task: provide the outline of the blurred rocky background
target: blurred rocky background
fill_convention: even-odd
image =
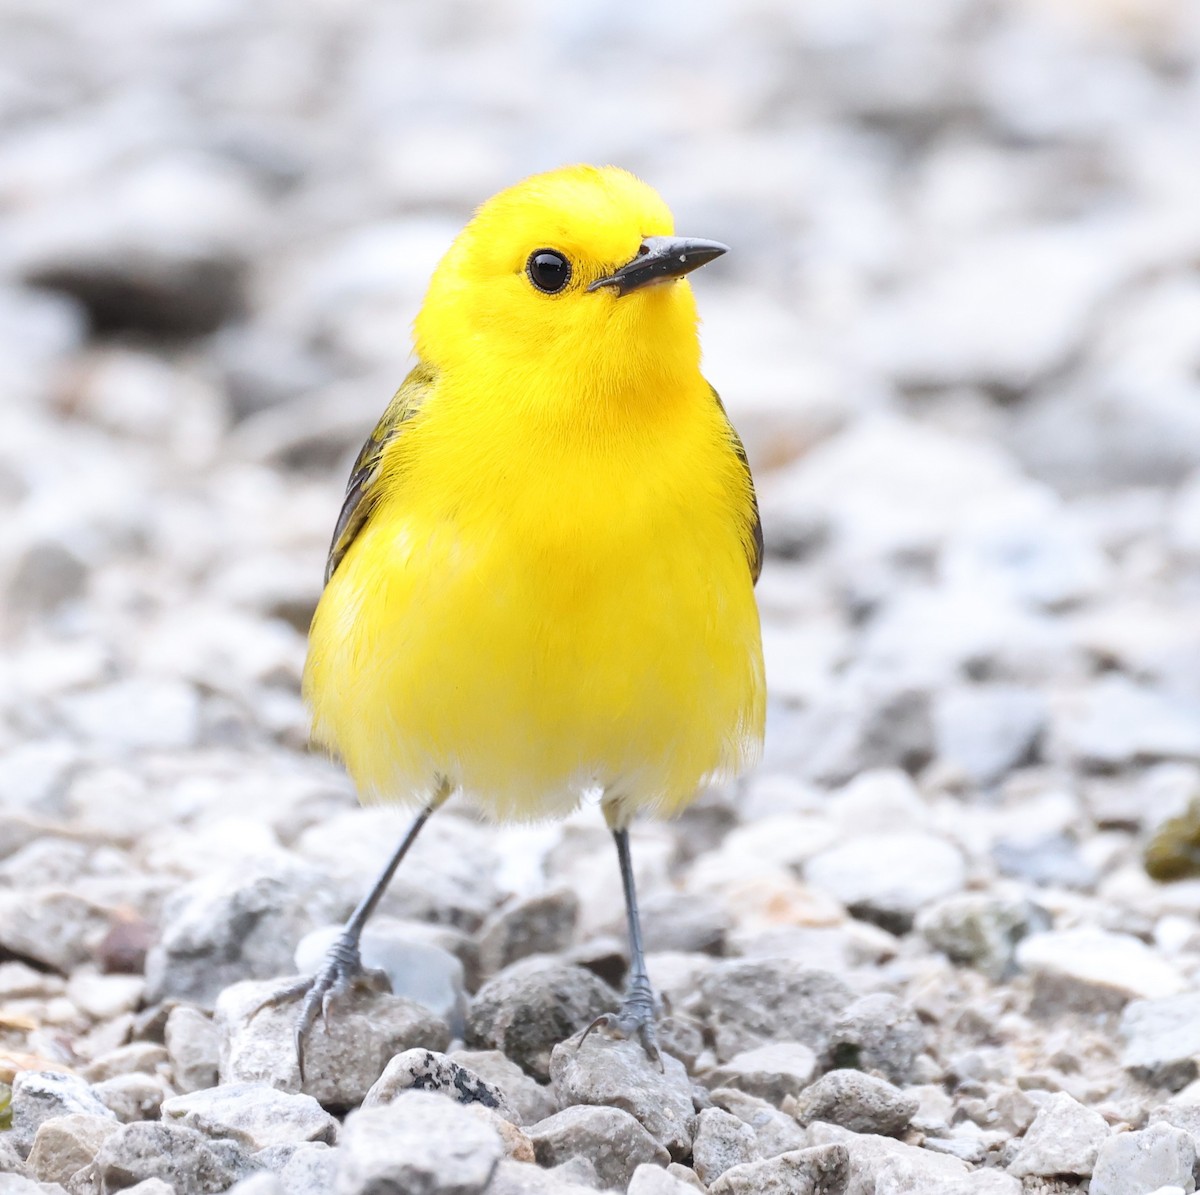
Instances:
[[[750,0],[708,4],[278,0],[0,0],[0,1082],[14,1084],[0,1162],[3,1191],[221,1191],[356,1194],[387,1176],[422,1192],[546,1192],[800,1191],[1190,1193],[1200,1133],[1200,835],[1186,811],[1200,792],[1200,9],[1193,0]],[[249,1016],[265,980],[311,964],[404,826],[403,814],[360,810],[338,769],[309,754],[298,688],[305,634],[349,461],[407,368],[408,329],[435,261],[477,202],[525,174],[574,160],[620,163],[661,189],[684,232],[728,241],[735,251],[697,280],[707,369],[744,437],[758,478],[770,559],[759,587],[772,696],[766,761],[744,784],[707,794],[677,824],[639,827],[635,841],[655,983],[671,1002],[666,1072],[601,1039],[553,1049],[615,999],[625,961],[615,857],[595,809],[562,826],[492,829],[451,808],[435,820],[395,882],[369,948],[402,995],[357,1009],[299,1092],[284,1015]],[[464,1110],[409,1087],[474,1093]]]

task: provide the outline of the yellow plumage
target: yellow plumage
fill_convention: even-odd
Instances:
[[[753,592],[760,548],[752,483],[736,436],[700,370],[695,304],[688,281],[671,277],[623,294],[597,282],[636,258],[645,239],[672,235],[671,214],[650,187],[616,168],[571,167],[529,179],[487,202],[439,264],[414,329],[418,364],[360,454],[331,552],[328,580],[312,624],[304,684],[317,740],[341,756],[364,798],[428,804],[444,786],[457,788],[494,816],[529,818],[569,810],[587,790],[602,789],[620,824],[637,808],[678,809],[710,778],[738,773],[756,758],[763,731],[764,689],[759,627]],[[559,293],[545,294],[531,283],[530,254],[551,249],[570,262],[570,282]]]

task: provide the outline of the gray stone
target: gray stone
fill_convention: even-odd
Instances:
[[[597,1187],[588,1182],[577,1181],[572,1170],[566,1165],[547,1170],[535,1165],[504,1159],[500,1159],[485,1195],[593,1195]]]
[[[255,1154],[253,1159],[265,1169],[276,1175],[287,1195],[329,1195],[334,1189],[341,1151],[323,1144],[305,1143],[270,1147]]]
[[[393,994],[417,1002],[448,1024],[453,1036],[461,1037],[464,1031],[467,1000],[464,983],[464,967],[462,961],[443,946],[432,940],[427,927],[415,927],[409,922],[384,918],[377,924],[369,921],[360,941],[360,952],[365,968],[381,971],[387,976]],[[301,940],[295,952],[295,967],[300,974],[314,974],[323,964],[327,952],[342,931],[341,925],[330,925],[312,931]]]
[[[91,1162],[103,1143],[119,1126],[114,1120],[104,1117],[76,1113],[43,1121],[38,1128],[28,1159],[28,1171],[40,1181],[66,1184],[75,1173]]]
[[[575,1105],[527,1128],[527,1133],[533,1143],[538,1163],[543,1166],[554,1166],[578,1155],[592,1162],[601,1181],[607,1187],[625,1188],[636,1168],[644,1162],[664,1166],[671,1160],[667,1150],[652,1137],[633,1116],[618,1107]]]
[[[568,948],[572,942],[579,913],[579,900],[570,889],[558,888],[535,896],[515,900],[493,913],[478,932],[480,966],[485,975],[492,975],[520,959],[536,954],[557,954]]]
[[[429,821],[381,901],[380,914],[436,923],[474,932],[499,902],[501,895],[494,878],[499,862],[494,845],[494,828],[453,814],[449,809]],[[356,894],[362,892],[363,878],[377,875],[407,827],[404,817],[394,808],[349,809],[314,824],[300,836],[295,849],[352,886]]]
[[[421,1090],[439,1092],[461,1104],[479,1104],[496,1112],[514,1125],[521,1123],[519,1114],[512,1108],[501,1089],[488,1082],[466,1067],[437,1052],[425,1049],[410,1049],[394,1056],[363,1099],[362,1107],[393,1102],[399,1094],[409,1090]]]
[[[894,1195],[910,1192],[941,1192],[970,1174],[968,1166],[958,1159],[907,1144],[891,1138],[870,1134],[858,1134],[839,1126],[815,1121],[808,1129],[812,1146],[840,1145],[846,1152],[848,1163],[844,1195],[874,1195],[878,1191],[887,1191]]]
[[[634,1170],[625,1195],[695,1195],[696,1190],[704,1191],[703,1187],[690,1183],[659,1166],[647,1163],[643,1163]]]
[[[33,1145],[36,1133],[43,1122],[72,1114],[81,1114],[116,1121],[116,1117],[93,1093],[86,1082],[77,1076],[51,1071],[19,1071],[12,1081],[12,1116],[11,1139],[22,1154],[27,1154]]]
[[[711,1087],[732,1087],[767,1100],[776,1105],[780,1104],[786,1096],[795,1094],[810,1083],[816,1072],[816,1056],[808,1046],[798,1043],[778,1042],[739,1053],[705,1074],[703,1079]]]
[[[337,1123],[311,1096],[284,1092],[260,1084],[234,1083],[173,1097],[162,1104],[163,1123],[179,1123],[213,1137],[231,1138],[253,1152],[275,1145],[304,1142],[336,1143]]]
[[[1112,1135],[1100,1148],[1092,1174],[1090,1195],[1138,1195],[1162,1186],[1175,1185],[1189,1192],[1196,1190],[1192,1172],[1196,1161],[1196,1146],[1189,1134],[1180,1129],[1161,1123],[1151,1125],[1142,1131]]]
[[[1125,1043],[1121,1064],[1137,1077],[1155,1085],[1177,1091],[1197,1077],[1197,1058],[1200,1054],[1200,993],[1189,992],[1164,998],[1132,1001],[1126,1006],[1121,1018],[1119,1032]]]
[[[950,1136],[928,1137],[922,1142],[922,1147],[932,1152],[948,1155],[974,1166],[982,1165],[986,1162],[988,1152],[984,1143],[979,1137],[969,1130],[955,1128]]]
[[[40,538],[26,544],[13,565],[6,586],[9,604],[14,611],[35,614],[44,613],[81,596],[85,590],[88,574],[87,566],[69,544],[50,538]]]
[[[1061,1190],[1067,1195],[1078,1188],[1071,1180],[1065,1180],[1061,1187],[1053,1180],[1034,1180],[1027,1186],[1013,1176],[996,1169],[984,1169],[974,1170],[958,1178],[939,1178],[933,1182],[928,1182],[897,1165],[895,1169],[882,1175],[876,1187],[878,1195],[937,1195],[1021,1195],[1025,1192],[1041,1192],[1045,1195]]]
[[[751,1127],[736,1116],[717,1108],[705,1108],[699,1115],[692,1147],[693,1166],[698,1177],[709,1187],[722,1174],[732,1168],[757,1159],[756,1135]]]
[[[788,1108],[802,1126],[818,1121],[836,1124],[857,1133],[885,1136],[898,1136],[905,1130],[917,1110],[919,1102],[884,1080],[853,1070],[842,1069],[828,1072],[799,1094]]]
[[[291,1195],[291,1192],[286,1191],[277,1177],[269,1172],[259,1172],[240,1181],[230,1188],[226,1195]]]
[[[1182,1130],[1190,1136],[1200,1156],[1200,1104],[1189,1098],[1189,1089],[1185,1089],[1164,1104],[1151,1110],[1148,1120],[1149,1124],[1163,1123]]]
[[[593,1032],[581,1044],[574,1039],[555,1047],[549,1063],[553,1086],[561,1107],[578,1104],[611,1106],[630,1113],[677,1161],[686,1155],[691,1144],[694,1119],[691,1081],[683,1064],[668,1054],[661,1054],[661,1069],[649,1058],[639,1041],[615,1040]]]
[[[0,756],[0,805],[11,811],[20,810],[39,815],[61,815],[64,811],[64,796],[69,779],[82,762],[83,753],[80,747],[68,738],[55,737],[16,744]]]
[[[814,1147],[785,1153],[769,1159],[744,1164],[726,1171],[709,1188],[710,1195],[838,1195],[845,1190],[849,1172],[847,1150],[840,1144],[824,1144]]]
[[[1107,770],[1157,760],[1200,759],[1200,705],[1136,683],[1121,675],[1107,675],[1094,682],[1072,707],[1065,709],[1055,723],[1055,732],[1063,750],[1084,766]]]
[[[28,284],[73,296],[87,308],[94,326],[103,330],[132,329],[167,335],[207,333],[242,310],[247,259],[259,229],[262,207],[247,178],[230,164],[188,153],[157,155],[124,164],[120,171],[97,170],[78,188],[59,195],[21,225],[20,273]]]
[[[174,1093],[161,1075],[149,1075],[135,1072],[116,1076],[92,1084],[92,1091],[111,1112],[123,1123],[157,1119],[164,1100]]]
[[[498,1050],[459,1050],[451,1053],[448,1057],[500,1090],[508,1103],[517,1112],[520,1124],[530,1124],[549,1116],[559,1109],[552,1088],[540,1084]]]
[[[1107,487],[1147,485],[1164,486],[1182,479],[1195,465],[1200,447],[1200,422],[1193,379],[1163,385],[1160,378],[1142,381],[1143,368],[1134,372],[1140,384],[1130,385],[1095,370],[1075,385],[1049,388],[1016,411],[1010,440],[1017,455],[1033,476],[1046,479],[1063,493],[1076,494]]]
[[[198,1131],[181,1126],[142,1122],[123,1126],[103,1143],[93,1162],[101,1190],[120,1190],[147,1179],[158,1178],[186,1191],[204,1195],[224,1191],[238,1179],[255,1168],[248,1156],[228,1142],[210,1142]]]
[[[836,1019],[853,1001],[852,992],[840,978],[827,972],[808,969],[798,962],[785,959],[733,960],[717,964],[701,975],[692,1011],[713,1031],[718,1059],[723,1062],[743,1052],[771,1042],[797,1042],[811,1048],[819,1057],[825,1054]]]
[[[926,387],[976,383],[1020,393],[1061,367],[1082,348],[1095,312],[1129,268],[1126,259],[1105,254],[1091,230],[1079,227],[1065,233],[1050,225],[1025,225],[1018,228],[1006,227],[966,241],[945,257],[919,272],[877,305],[864,329],[868,345],[888,374],[905,386]]]
[[[605,1190],[605,1188],[597,1173],[595,1165],[588,1159],[580,1155],[575,1155],[546,1172],[559,1181],[581,1186],[597,1191]],[[532,1155],[527,1159],[513,1159],[535,1162],[536,1158]]]
[[[6,999],[18,999],[27,998],[50,999],[64,994],[66,985],[59,976],[40,971],[22,962],[9,961],[0,964],[0,996]]]
[[[467,1021],[466,1044],[473,1049],[499,1049],[531,1075],[543,1081],[549,1078],[551,1052],[556,1045],[592,1023],[602,1013],[615,1011],[620,1002],[614,990],[590,972],[580,967],[547,964],[539,960],[523,960],[490,979],[472,999]]]
[[[692,1169],[681,1163],[672,1162],[665,1169],[667,1174],[685,1183],[689,1186],[699,1191],[704,1191],[704,1185]]]
[[[0,1135],[0,1174],[17,1174],[24,1175],[26,1169],[25,1160],[11,1139],[11,1134]]]
[[[391,1102],[353,1111],[344,1122],[339,1151],[341,1158],[335,1186],[336,1195],[363,1195],[394,1190],[414,1195],[478,1195],[487,1185],[504,1151],[498,1134],[470,1111],[437,1094],[411,1090]]]
[[[1048,710],[1044,698],[1032,689],[1008,685],[981,685],[943,690],[936,695],[933,705],[933,721],[938,758],[962,769],[975,784],[985,787],[995,784],[1011,770],[1030,759],[1046,724]]]
[[[896,932],[907,932],[921,907],[962,888],[967,875],[961,851],[944,839],[922,831],[904,830],[863,834],[815,855],[805,864],[805,879],[835,897],[857,916]]]
[[[148,1178],[124,1190],[123,1195],[177,1195],[176,1188],[162,1179],[156,1178]],[[240,1184],[235,1184],[231,1191],[236,1190]]]
[[[1017,468],[1000,447],[978,436],[956,434],[927,422],[886,413],[872,413],[857,420],[778,473],[762,489],[763,522],[781,542],[811,542],[814,524],[838,555],[858,565],[857,572],[864,571],[863,563],[928,550],[939,545],[965,518],[1026,492],[1027,487]],[[853,491],[854,502],[844,500]]]
[[[732,1088],[716,1088],[709,1093],[712,1104],[736,1116],[755,1131],[757,1153],[759,1157],[769,1157],[803,1148],[808,1144],[806,1132],[794,1118],[762,1099]]]
[[[518,1162],[534,1163],[536,1159],[533,1145],[523,1128],[517,1125],[497,1111],[477,1102],[469,1102],[461,1105],[494,1130],[500,1138],[504,1156]]]
[[[18,957],[31,960],[62,974],[68,974],[90,959],[112,926],[114,910],[81,894],[53,885],[31,889],[26,888],[0,892],[0,947]]]
[[[147,1041],[135,1041],[105,1052],[97,1057],[83,1069],[83,1077],[93,1083],[131,1074],[153,1075],[162,1073],[168,1060],[167,1050],[162,1045]]]
[[[1130,934],[1113,933],[1091,927],[1031,934],[1017,946],[1016,959],[1021,968],[1032,975],[1034,983],[1034,1010],[1053,1016],[1067,1010],[1088,1013],[1118,1011],[1131,1000],[1173,996],[1183,990],[1184,982],[1177,970],[1143,942]]]
[[[196,1008],[180,1004],[169,1012],[165,1028],[165,1042],[170,1062],[174,1085],[179,1092],[184,1094],[217,1085],[220,1043],[218,1031],[211,1018]]]
[[[703,893],[693,891],[683,892],[661,889],[649,892],[640,902],[645,949],[650,953],[666,952],[705,953],[719,956],[723,953],[727,935],[732,926],[731,915],[721,902]]]
[[[1085,1107],[1066,1093],[1057,1092],[1047,1098],[1020,1143],[1015,1156],[1008,1166],[1008,1172],[1018,1178],[1072,1174],[1086,1177],[1092,1173],[1100,1147],[1109,1136],[1109,1127],[1100,1113]]]
[[[307,1041],[305,1077],[302,1087],[293,1039],[297,1005],[262,1007],[263,1001],[279,990],[282,981],[240,983],[224,990],[218,1000],[215,1021],[221,1037],[220,1076],[222,1083],[264,1082],[287,1091],[302,1090],[326,1107],[343,1108],[358,1106],[394,1054],[419,1046],[443,1051],[449,1043],[449,1028],[420,1005],[385,993],[356,988],[338,1001],[325,1026],[318,1021]]]
[[[1021,502],[1009,503],[975,517],[952,537],[943,549],[940,572],[951,586],[1000,593],[1025,606],[1057,612],[1099,595],[1111,580],[1109,564],[1095,539],[1081,522],[1073,519],[1054,495],[1029,489]],[[1033,717],[1039,730],[1046,717],[1046,701],[1036,693],[1025,692],[1026,708],[1010,700],[1007,711],[1017,731]],[[982,725],[1000,712],[998,701],[991,709],[982,704],[975,709]]]
[[[1018,832],[1011,837],[1002,837],[994,841],[989,854],[1000,874],[1039,887],[1061,887],[1088,890],[1095,888],[1099,880],[1099,871],[1082,855],[1079,839],[1066,831],[1037,835]]]
[[[703,1023],[687,1014],[681,1013],[658,1016],[656,1028],[659,1047],[664,1052],[680,1060],[689,1072],[694,1072],[701,1057],[707,1049]]]
[[[788,751],[783,761],[804,779],[821,784],[843,784],[865,770],[899,768],[915,771],[929,763],[935,752],[929,692],[912,684],[847,683],[822,703],[795,715],[788,736]]]
[[[858,999],[839,1014],[830,1037],[829,1056],[835,1066],[879,1072],[894,1083],[903,1084],[910,1081],[916,1060],[925,1047],[927,1033],[915,1012],[897,997],[887,993],[872,993]]]
[[[84,742],[126,752],[142,750],[181,750],[194,746],[199,738],[201,726],[201,706],[199,694],[192,684],[179,680],[129,678],[67,694],[60,703],[63,719]]]
[[[56,1183],[42,1183],[15,1173],[0,1173],[0,1195],[67,1195],[66,1189]]]
[[[1048,928],[1048,917],[1019,890],[1012,891],[966,892],[952,895],[924,908],[917,917],[916,928],[931,946],[947,955],[952,961],[972,966],[995,982],[1009,977],[1015,969],[1015,951],[1017,943],[1033,930]]]
[[[160,941],[149,952],[146,963],[147,1001],[156,1002],[169,997],[211,1007],[223,989],[238,981],[289,974],[296,942],[314,925],[337,919],[349,911],[349,898],[328,875],[297,861],[279,859],[255,865],[241,864],[236,871],[207,875],[184,886],[165,903]]]

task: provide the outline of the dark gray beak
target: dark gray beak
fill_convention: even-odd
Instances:
[[[643,242],[636,257],[609,276],[598,280],[588,287],[589,292],[604,287],[613,287],[620,297],[651,283],[677,278],[687,274],[728,251],[728,247],[718,242],[700,239],[669,237],[647,237]]]

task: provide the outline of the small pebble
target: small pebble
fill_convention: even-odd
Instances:
[[[803,1126],[819,1120],[840,1125],[854,1132],[893,1136],[901,1136],[919,1107],[917,1099],[904,1093],[886,1081],[858,1071],[842,1069],[828,1072],[790,1101],[787,1109]]]
[[[602,1013],[615,1011],[619,1002],[615,991],[585,969],[528,960],[513,965],[487,982],[472,1000],[467,1022],[466,1043],[471,1049],[499,1049],[536,1079],[544,1081],[550,1078],[550,1057],[555,1046],[591,1024]]]
[[[561,1106],[578,1105],[614,1106],[631,1114],[657,1142],[664,1146],[676,1161],[687,1155],[693,1136],[694,1117],[691,1081],[683,1064],[668,1054],[661,1054],[661,1069],[648,1057],[640,1042],[608,1039],[599,1030],[581,1041],[573,1039],[556,1047],[551,1057],[550,1070],[554,1090]]]
[[[699,1114],[692,1149],[693,1166],[698,1177],[708,1186],[731,1168],[755,1160],[758,1151],[756,1135],[750,1126],[737,1117],[718,1108],[706,1108]]]
[[[1008,1172],[1018,1178],[1072,1174],[1085,1177],[1092,1174],[1100,1148],[1108,1138],[1110,1128],[1100,1114],[1084,1106],[1067,1094],[1059,1092],[1052,1095],[1045,1101],[1020,1143],[1015,1156],[1008,1166]]]
[[[463,1105],[477,1104],[493,1111],[513,1124],[519,1123],[519,1114],[511,1107],[502,1090],[483,1079],[464,1066],[437,1052],[419,1049],[410,1049],[394,1056],[363,1099],[362,1107],[393,1102],[399,1094],[409,1090],[419,1090],[439,1092]]]
[[[338,1124],[311,1096],[284,1092],[259,1084],[241,1083],[223,1085],[171,1098],[162,1105],[162,1122],[196,1129],[210,1137],[230,1138],[253,1152],[275,1145],[308,1142],[336,1143]]]
[[[647,1163],[664,1166],[670,1161],[670,1154],[630,1114],[616,1107],[573,1105],[527,1128],[526,1132],[533,1143],[538,1163],[543,1166],[555,1166],[578,1156],[594,1165],[598,1176],[605,1187],[625,1188],[638,1165]]]
[[[504,1153],[498,1133],[468,1110],[437,1094],[413,1091],[401,1094],[393,1102],[360,1109],[348,1115],[343,1127],[339,1152],[341,1156],[335,1188],[337,1195],[366,1195],[387,1190],[445,1192],[483,1191]]]

